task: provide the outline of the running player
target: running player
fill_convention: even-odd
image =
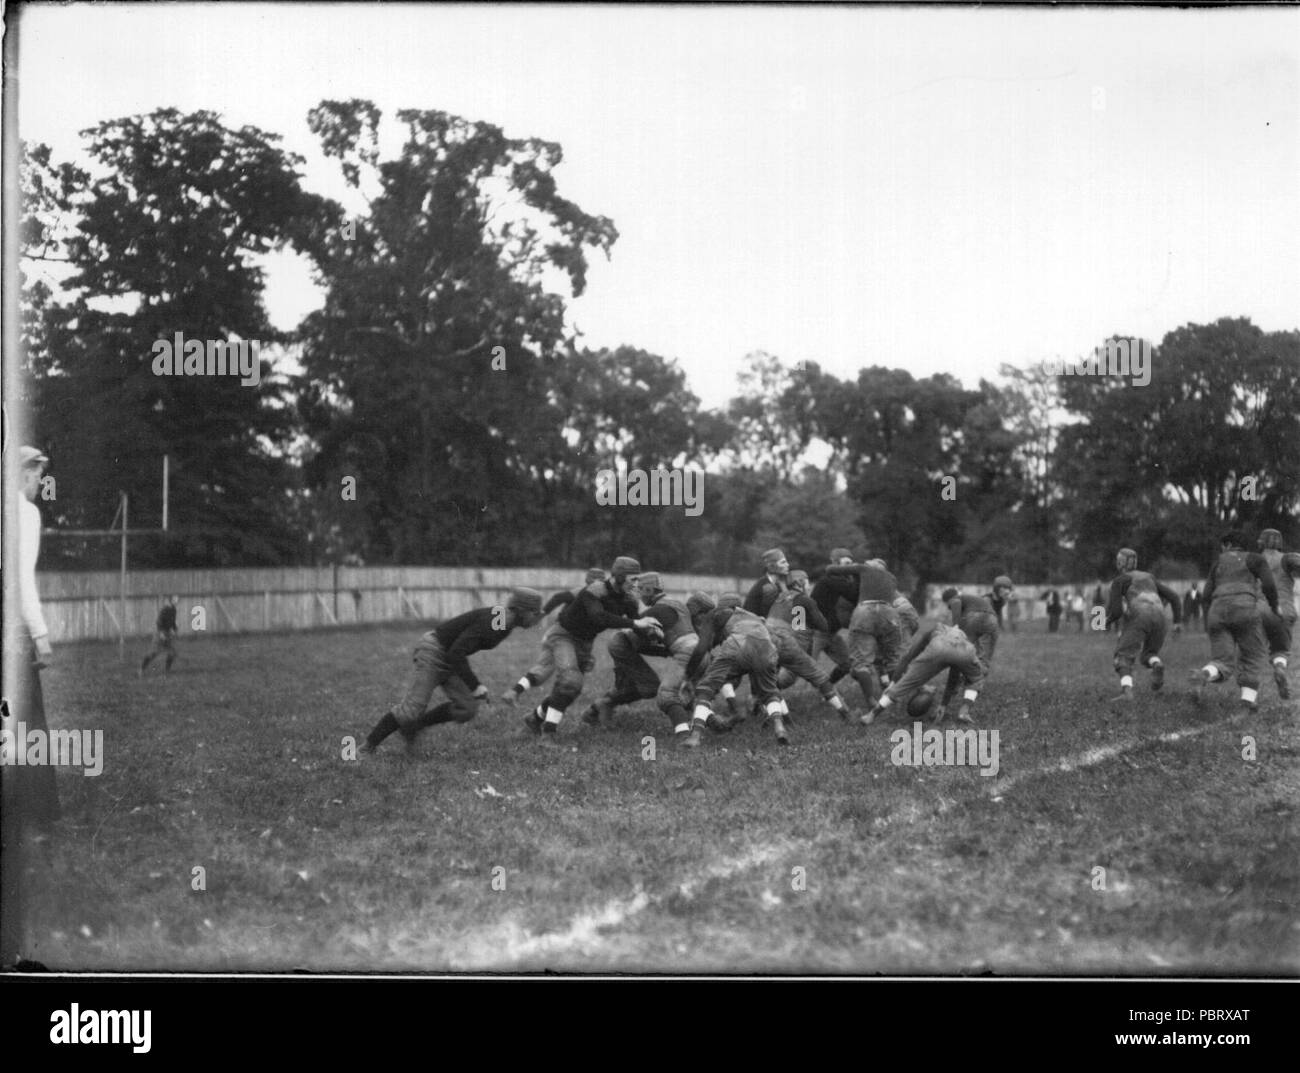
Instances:
[[[541,737],[541,745],[552,746],[557,744],[555,736],[565,711],[582,692],[584,676],[594,668],[594,639],[603,630],[640,628],[653,629],[657,627],[656,619],[640,617],[633,589],[641,568],[639,562],[631,557],[620,556],[615,559],[607,580],[593,582],[561,611],[558,621],[547,633],[556,674],[550,695],[524,718],[526,728]]]
[[[1159,655],[1166,633],[1166,621],[1161,603],[1171,606],[1175,631],[1181,630],[1181,602],[1176,593],[1147,572],[1137,570],[1137,553],[1129,548],[1121,548],[1116,557],[1116,566],[1121,572],[1112,582],[1106,620],[1108,630],[1111,622],[1123,621],[1114,655],[1114,668],[1120,676],[1121,693],[1111,699],[1112,703],[1131,703],[1133,699],[1133,671],[1135,659],[1150,670],[1152,691],[1160,691],[1164,682],[1164,667]]]
[[[550,641],[554,623],[542,637],[541,649],[538,659],[518,681],[501,694],[501,699],[512,706],[523,693],[548,681],[554,673],[553,651]],[[583,585],[571,590],[561,590],[552,595],[542,608],[540,615],[544,618],[554,610],[569,605],[587,586],[606,579],[605,571],[597,566],[587,570]]]
[[[1191,672],[1194,699],[1200,704],[1206,686],[1227,680],[1237,666],[1241,700],[1247,714],[1258,711],[1257,694],[1262,673],[1267,664],[1266,648],[1257,596],[1257,581],[1270,610],[1278,612],[1277,587],[1268,562],[1261,554],[1246,552],[1246,540],[1239,531],[1230,531],[1222,538],[1220,556],[1212,568],[1204,590],[1204,599],[1208,607],[1207,624],[1211,648],[1211,660],[1202,668]]]
[[[1265,529],[1260,534],[1259,547],[1273,574],[1278,592],[1276,614],[1261,601],[1262,622],[1271,660],[1274,680],[1280,697],[1287,700],[1290,695],[1287,674],[1288,659],[1297,618],[1294,583],[1300,576],[1300,553],[1283,551],[1282,536],[1277,529]]]
[[[142,660],[137,673],[142,678],[151,661],[159,655],[165,653],[164,674],[168,674],[176,656],[174,642],[178,632],[177,623],[177,612],[178,596],[172,596],[161,607],[156,618],[154,644]]]
[[[529,628],[539,620],[542,605],[541,594],[529,588],[518,588],[512,591],[505,607],[483,607],[458,615],[423,635],[414,653],[415,670],[402,700],[385,714],[367,736],[361,751],[371,753],[392,733],[400,731],[410,747],[422,728],[445,722],[467,722],[476,716],[479,702],[488,696],[487,687],[478,680],[468,662],[468,655],[497,647],[516,627]],[[434,692],[440,686],[448,699],[432,709],[427,708]]]

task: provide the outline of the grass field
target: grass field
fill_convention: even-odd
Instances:
[[[850,728],[828,714],[806,684],[787,694],[797,723],[784,750],[752,721],[688,754],[674,751],[669,727],[650,702],[619,711],[611,730],[584,729],[577,715],[610,678],[602,639],[598,668],[560,730],[566,750],[541,751],[510,709],[484,710],[472,724],[430,729],[410,756],[395,736],[373,756],[343,759],[345,736],[360,738],[404,687],[418,627],[183,642],[173,675],[137,680],[110,645],[65,646],[45,683],[51,726],[104,729],[103,775],[59,771],[65,821],[30,873],[34,896],[31,956],[55,969],[747,972],[1295,975],[1300,965],[1300,720],[1266,682],[1259,716],[1237,718],[1234,684],[1197,709],[1187,694],[1186,672],[1208,653],[1203,633],[1169,640],[1167,692],[1153,696],[1142,673],[1133,710],[1113,713],[1112,635],[1047,634],[1039,621],[1002,637],[978,718],[1000,734],[1000,774],[990,779],[973,767],[895,767],[889,733],[910,722]],[[532,661],[541,627],[473,659],[494,697]],[[643,759],[645,736],[656,738],[656,759]],[[1256,759],[1243,759],[1244,737],[1255,740]],[[861,695],[840,686],[855,710]],[[207,889],[191,889],[199,866]]]

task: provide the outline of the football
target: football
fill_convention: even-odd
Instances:
[[[932,687],[924,687],[908,701],[907,709],[909,716],[922,720],[930,711],[934,705],[936,690]]]

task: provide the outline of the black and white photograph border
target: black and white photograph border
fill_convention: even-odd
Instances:
[[[0,742],[2,963],[6,972],[1013,978],[1290,979],[1300,970],[1300,743],[1294,665],[1300,534],[1300,8],[884,7],[820,5],[28,4],[6,10],[4,129],[4,719]],[[1249,1034],[1225,1018],[1115,1031]],[[69,1011],[54,1043],[92,1042]]]

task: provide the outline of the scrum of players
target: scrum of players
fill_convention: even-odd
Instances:
[[[362,750],[372,753],[389,734],[400,733],[409,746],[428,725],[471,720],[489,693],[468,664],[469,655],[498,646],[516,627],[529,628],[558,607],[559,615],[543,634],[536,662],[499,699],[514,708],[528,691],[549,685],[546,695],[523,714],[524,734],[548,749],[557,747],[559,727],[595,665],[594,646],[603,633],[614,670],[613,686],[579,716],[583,728],[607,728],[617,707],[652,699],[672,727],[678,748],[698,749],[708,734],[725,734],[750,717],[758,718],[782,746],[790,742],[791,715],[782,693],[802,678],[843,721],[866,727],[886,715],[974,724],[974,707],[989,678],[1012,580],[1000,574],[985,595],[944,590],[940,614],[923,622],[882,559],[857,560],[842,546],[812,573],[792,568],[781,549],[764,552],[760,576],[746,594],[694,592],[682,600],[667,594],[662,577],[628,556],[617,556],[608,572],[592,567],[581,586],[555,594],[545,605],[536,590],[516,588],[504,607],[482,607],[451,619],[423,636],[413,655],[415,667],[405,695],[368,734]],[[1287,663],[1296,619],[1295,582],[1300,579],[1300,553],[1284,551],[1280,531],[1265,529],[1252,553],[1241,531],[1226,532],[1203,592],[1210,659],[1191,674],[1193,700],[1236,675],[1244,712],[1258,711],[1258,693],[1270,667],[1279,697],[1288,699]],[[1178,594],[1139,566],[1137,552],[1121,548],[1105,611],[1105,627],[1118,630],[1113,662],[1120,689],[1111,704],[1133,705],[1136,668],[1148,670],[1152,691],[1164,689],[1164,666],[1160,654],[1169,629],[1163,606],[1171,608],[1174,633],[1182,628]],[[836,688],[845,676],[856,682],[865,706],[855,715]],[[753,703],[748,713],[737,703],[737,690],[747,678]],[[429,707],[438,688],[448,699]]]

